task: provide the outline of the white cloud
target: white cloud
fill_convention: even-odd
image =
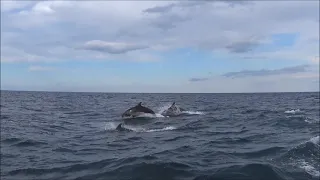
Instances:
[[[113,54],[118,54],[125,53],[129,51],[139,50],[140,49],[144,49],[148,47],[144,45],[134,44],[125,43],[117,42],[106,42],[98,40],[94,40],[92,41],[86,42],[81,48],[83,49],[95,51],[105,52]]]
[[[224,51],[232,55],[245,56],[253,58],[264,57],[269,58],[292,59],[304,61],[308,61],[319,53],[319,2],[315,1],[304,2],[300,1],[255,1],[247,3],[236,3],[232,6],[224,1],[212,2],[143,1],[46,1],[21,3],[17,1],[5,5],[2,16],[2,32],[7,35],[0,44],[24,53],[8,55],[4,59],[11,61],[19,59],[23,61],[46,60],[42,56],[51,59],[98,59],[116,59],[121,56],[107,53],[126,52],[142,45],[150,48],[139,50],[139,53],[132,53],[132,59],[140,59],[139,57],[153,56],[156,52],[179,47],[193,47],[213,51]],[[299,37],[295,45],[291,48],[282,48],[272,52],[253,53],[256,46],[270,43],[270,35],[276,33],[297,33]],[[104,52],[89,52],[82,49],[76,49],[81,45],[103,48]],[[106,42],[116,42],[116,44],[106,44]],[[149,59],[156,59],[159,57],[153,57]],[[38,58],[30,58],[31,55]]]
[[[20,1],[6,0],[2,0],[1,2],[0,0],[1,5],[0,3],[1,8],[1,12],[6,12],[15,10],[20,9],[22,9],[35,3],[34,1]]]

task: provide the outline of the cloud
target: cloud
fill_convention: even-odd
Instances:
[[[307,77],[298,77],[283,75],[275,75],[273,76],[249,76],[245,78],[230,78],[222,76],[214,76],[205,81],[200,81],[196,83],[191,82],[188,84],[182,84],[179,86],[184,87],[175,91],[186,92],[217,93],[238,93],[270,92],[306,92],[311,91],[315,92],[319,91],[319,82],[318,77],[313,76]]]
[[[55,70],[55,68],[46,66],[31,66],[27,69],[32,72],[37,71],[51,71]]]
[[[288,67],[279,69],[269,70],[265,69],[257,70],[247,70],[236,72],[229,72],[222,75],[222,76],[226,77],[235,78],[245,77],[252,76],[269,76],[274,75],[291,74],[305,72],[309,71],[306,69],[310,66],[308,65],[299,65],[301,66]]]
[[[189,79],[189,81],[193,82],[202,81],[206,81],[210,79],[208,78],[193,78]]]
[[[282,76],[283,77],[288,77],[292,79],[296,79],[315,78],[319,78],[319,69],[318,69],[313,66],[308,64],[305,65],[302,65],[277,69],[272,69],[250,70],[246,70],[234,72],[230,72],[223,74],[219,76],[214,76],[198,78],[191,78],[190,77],[189,82],[204,82],[204,81],[208,82],[213,80],[216,79],[224,78],[233,79],[237,78],[238,79],[245,78],[247,79],[251,77],[255,78],[272,77],[274,77],[273,78]],[[285,76],[288,75],[290,76]]]
[[[125,53],[129,51],[139,50],[140,49],[144,49],[148,47],[143,45],[125,43],[113,42],[106,42],[98,40],[94,40],[92,41],[86,42],[84,46],[82,46],[82,49],[97,51],[109,53],[114,54],[118,54]]]
[[[1,12],[6,12],[16,10],[22,9],[33,4],[35,4],[35,2],[29,1],[30,2],[26,1],[19,1],[5,0],[0,2],[1,4],[0,3],[1,8]]]
[[[19,1],[1,1],[1,5],[5,4],[5,8],[1,7],[1,29],[2,33],[1,46],[1,61],[11,62],[34,61],[62,60],[70,59],[77,60],[102,58],[102,54],[107,54],[104,59],[109,60],[119,58],[121,53],[129,53],[133,59],[140,59],[132,56],[151,56],[151,54],[163,53],[181,48],[194,48],[213,53],[227,52],[227,56],[233,57],[241,55],[248,58],[265,57],[264,59],[272,59],[310,61],[310,57],[318,56],[319,42],[319,2],[315,1],[300,2],[296,1],[289,2],[279,1],[188,1],[93,1],[35,1],[23,3]],[[288,33],[300,34],[293,47],[278,47],[274,52],[261,52],[261,47],[269,43],[274,43],[270,39],[273,34]],[[15,49],[19,54],[6,52],[8,49]],[[139,53],[130,53],[139,49]],[[266,39],[271,41],[266,43]],[[8,47],[3,50],[3,46]]]
[[[172,8],[176,6],[177,5],[173,3],[171,4],[170,4],[162,6],[157,6],[150,8],[146,8],[148,9],[143,10],[143,12],[148,13],[158,13],[169,12]]]
[[[227,49],[231,52],[238,53],[242,53],[252,51],[254,47],[258,46],[260,44],[257,42],[248,41],[245,41],[241,42],[234,42],[231,44],[226,46]]]

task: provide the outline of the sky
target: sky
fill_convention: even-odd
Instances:
[[[63,1],[12,1],[1,1],[1,90],[96,92],[182,93],[232,93],[255,92],[294,92],[319,91],[319,1],[230,1],[225,0],[207,1]]]

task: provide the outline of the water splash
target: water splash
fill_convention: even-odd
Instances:
[[[158,108],[158,113],[161,114],[170,107],[171,107],[172,103],[167,103],[169,104],[166,104]]]
[[[318,177],[320,176],[320,172],[314,167],[305,161],[303,160],[298,162],[300,166],[300,168],[304,169],[307,173],[313,176]]]
[[[320,141],[319,136],[317,136],[312,138],[308,141],[311,142],[316,145],[319,145]]]
[[[301,112],[304,112],[299,109],[291,109],[293,110],[288,110],[283,113],[290,114],[303,113]]]
[[[320,120],[319,119],[309,118],[311,117],[306,117],[304,121],[310,124],[317,123],[319,123]]]
[[[178,128],[171,126],[169,126],[164,128],[158,129],[152,129],[145,131],[148,132],[155,132],[164,131],[168,131],[177,129]]]
[[[287,164],[293,166],[297,167],[302,169],[309,174],[316,177],[319,177],[320,175],[319,169],[320,165],[318,161],[319,157],[319,136],[315,136],[317,137],[313,137],[308,140],[301,143],[295,147],[291,149],[283,156],[282,157],[282,161]]]
[[[192,115],[202,115],[206,113],[199,111],[198,111],[182,111],[182,113]]]
[[[165,117],[167,116],[162,116],[161,114],[170,107],[171,107],[172,103],[167,103],[169,104],[166,104],[158,108],[158,112],[157,115],[160,115],[161,117]],[[199,111],[195,111],[185,110],[187,111],[182,111],[182,114],[195,115],[202,115],[206,113]]]
[[[113,122],[108,122],[107,124],[106,122],[105,129],[106,131],[111,130],[115,130],[118,124],[117,124]]]

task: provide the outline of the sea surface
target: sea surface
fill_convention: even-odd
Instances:
[[[26,180],[72,179],[103,180],[243,180],[306,180],[319,179],[320,174],[319,149],[319,92],[311,93],[269,93],[235,94],[141,94],[101,93],[25,92],[1,91],[1,180],[17,179]],[[121,119],[121,113],[140,102],[155,111],[157,116],[126,120]],[[160,113],[174,101],[179,106],[186,109],[185,113],[177,117],[164,117]],[[124,131],[117,131],[116,126],[120,123],[124,123]]]

